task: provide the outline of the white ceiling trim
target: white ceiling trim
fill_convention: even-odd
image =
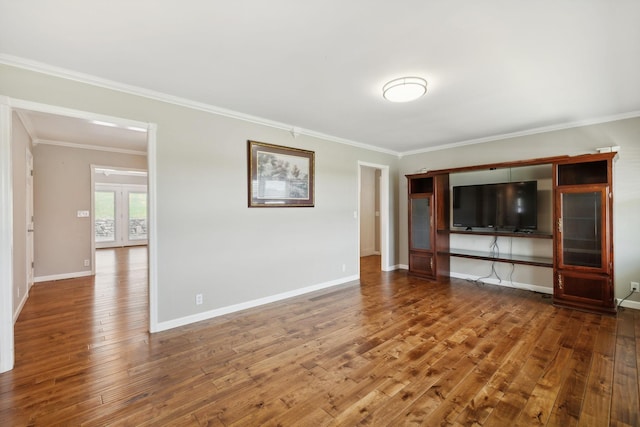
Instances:
[[[27,59],[0,53],[0,63],[78,82],[160,101],[205,112],[291,132],[294,137],[300,134],[378,152],[394,155],[399,157],[402,153],[326,134],[263,118],[242,113],[227,109],[139,87],[121,83],[91,75],[78,72]]]
[[[37,134],[34,126],[31,120],[28,115],[26,115],[23,111],[19,110],[14,110],[16,113],[19,119],[23,125],[27,133],[32,141],[35,139]]]
[[[60,146],[70,148],[82,149],[100,151],[118,153],[122,154],[137,155],[145,156],[148,154],[143,151],[123,149],[119,148],[103,146],[85,144],[81,144],[62,141],[58,141],[42,139],[33,139],[33,145],[47,145]]]
[[[373,151],[393,155],[401,158],[406,156],[488,142],[549,132],[637,117],[640,117],[640,111],[636,111],[612,116],[598,117],[586,120],[565,123],[511,133],[492,135],[486,137],[446,144],[428,148],[401,152],[394,151],[347,139],[338,137],[251,115],[175,96],[82,73],[19,57],[0,53],[0,63],[82,83],[156,100],[163,102],[209,113],[288,131],[295,137],[302,135],[326,140]],[[132,125],[124,122],[117,123],[123,126]]]
[[[154,124],[139,121],[78,110],[71,109],[64,107],[34,102],[15,98],[11,98],[0,95],[0,104],[8,104],[14,111],[21,110],[25,110],[62,116],[90,121],[96,120],[110,122],[122,128],[132,127],[145,128],[149,131]],[[2,62],[0,57],[0,64]]]
[[[400,157],[417,154],[465,146],[513,138],[526,136],[555,131],[565,130],[573,128],[604,123],[632,118],[640,117],[640,111],[634,111],[632,112],[579,121],[577,121],[561,124],[548,126],[522,131],[497,135],[475,139],[453,143],[422,149],[409,151],[400,153]]]

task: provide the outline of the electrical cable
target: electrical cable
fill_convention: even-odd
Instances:
[[[619,302],[617,306],[617,309],[624,310],[624,308],[621,308],[621,304],[632,295],[635,291],[633,289],[630,293],[621,300]]]
[[[511,270],[509,276],[509,281],[512,287],[514,286],[513,283],[513,274],[515,270],[515,263],[511,263]],[[513,249],[512,251],[513,243],[513,237],[510,237],[509,240],[510,245],[509,246],[509,258],[512,259],[513,255]]]
[[[481,280],[487,279],[495,275],[499,282],[497,283],[502,283],[502,279],[497,272],[495,268],[496,262],[492,261],[491,267],[490,274],[486,276],[480,277],[472,281],[476,284],[486,284]],[[499,246],[497,242],[499,236],[495,235],[490,246],[490,256],[494,258],[499,257],[500,253]]]
[[[509,276],[509,281],[512,287],[514,287],[513,281],[512,277],[515,270],[515,263],[511,263],[511,270]]]

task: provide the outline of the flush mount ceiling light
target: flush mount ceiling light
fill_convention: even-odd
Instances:
[[[383,85],[383,97],[392,102],[407,102],[415,100],[419,98],[425,94],[427,89],[427,81],[418,77],[404,77],[402,78],[395,79]]]

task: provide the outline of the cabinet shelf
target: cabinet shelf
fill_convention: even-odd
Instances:
[[[567,254],[602,254],[601,250],[597,249],[588,249],[572,248],[568,248],[564,247],[564,253]]]
[[[568,237],[564,239],[564,247],[569,249],[573,248],[580,249],[584,249],[584,243],[591,243],[595,246],[598,246],[599,240],[594,238],[584,238]],[[588,249],[590,248],[585,248]]]
[[[508,254],[497,256],[492,255],[489,253],[479,251],[475,251],[455,249],[448,253],[450,256],[457,257],[490,261],[535,266],[553,268],[553,259],[550,257],[539,257],[522,255]]]
[[[448,232],[451,234],[481,235],[504,237],[531,238],[546,239],[551,239],[553,238],[552,234],[543,233],[535,232],[520,232],[498,231],[485,231],[463,230],[449,230]]]

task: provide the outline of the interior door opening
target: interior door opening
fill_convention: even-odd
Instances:
[[[146,151],[147,167],[149,171],[148,180],[145,172],[145,182],[148,187],[147,232],[148,238],[147,251],[149,279],[147,283],[149,295],[149,332],[158,332],[157,287],[157,274],[156,270],[157,250],[154,237],[156,232],[155,223],[156,159],[156,136],[157,128],[156,124],[115,117],[12,98],[4,97],[0,102],[0,191],[2,202],[0,206],[0,269],[0,290],[1,296],[0,319],[0,372],[4,372],[12,369],[15,361],[14,348],[13,300],[14,294],[12,245],[13,241],[12,222],[13,218],[11,194],[13,190],[11,173],[12,167],[12,116],[14,112],[27,114],[32,120],[40,118],[50,119],[54,118],[67,122],[62,128],[78,134],[81,127],[76,127],[74,120],[79,124],[90,122],[98,126],[93,120],[108,123],[119,129],[128,129],[134,132],[144,131],[145,148],[130,150],[121,146],[117,151],[138,154]],[[32,140],[52,141],[52,139],[39,136],[39,126],[27,126],[26,130]],[[95,274],[95,242],[94,233],[90,231],[91,247],[94,258],[91,266]],[[94,142],[92,138],[84,138],[79,144],[89,149]],[[22,214],[28,216],[27,225],[31,222],[27,206],[21,206]],[[64,142],[74,141],[74,136],[69,136]],[[110,146],[116,141],[112,138],[106,145]],[[143,231],[144,227],[135,227],[135,231]],[[91,187],[91,196],[93,204],[93,187]],[[51,124],[51,119],[44,121]],[[93,141],[88,144],[83,141]]]
[[[359,162],[358,175],[358,207],[359,231],[358,236],[359,258],[365,256],[380,256],[380,270],[389,271],[394,268],[390,265],[389,232],[389,166]]]

